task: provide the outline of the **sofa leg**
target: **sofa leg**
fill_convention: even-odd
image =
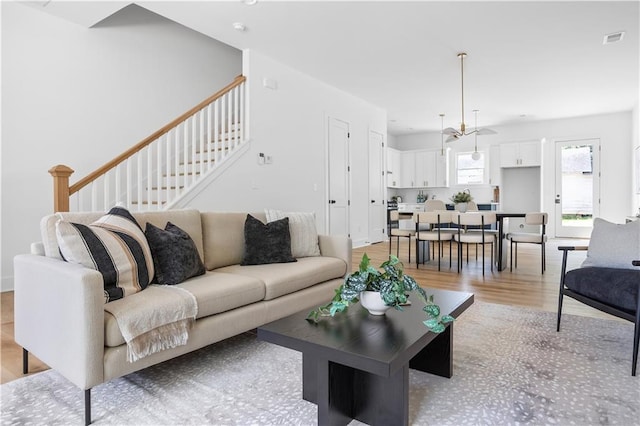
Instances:
[[[85,426],[87,426],[91,424],[91,389],[87,389],[84,391],[85,411]]]
[[[23,365],[22,372],[24,375],[28,374],[28,359],[29,361],[28,354],[29,354],[27,350],[23,348],[22,351],[22,367]]]

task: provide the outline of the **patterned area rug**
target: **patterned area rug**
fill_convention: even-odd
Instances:
[[[410,423],[418,425],[488,425],[527,424],[590,425],[603,424],[640,425],[640,377],[630,377],[633,327],[630,323],[565,315],[561,333],[555,333],[555,314],[520,308],[476,302],[454,325],[454,378],[448,379],[410,370]],[[297,352],[255,340],[255,334],[247,333],[181,357],[96,387],[92,392],[93,419],[95,424],[123,424],[302,425],[316,424],[316,406],[301,399],[301,356]],[[83,393],[53,370],[1,385],[1,424],[83,424]],[[362,425],[354,420],[351,425]]]

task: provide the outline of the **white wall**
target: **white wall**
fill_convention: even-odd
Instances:
[[[498,134],[478,137],[478,149],[487,151],[490,145],[519,141],[544,140],[542,147],[543,154],[542,161],[541,209],[552,215],[555,209],[555,151],[554,147],[555,141],[571,139],[582,139],[599,138],[601,145],[601,202],[600,217],[619,223],[624,223],[626,216],[637,211],[639,201],[637,196],[633,199],[632,161],[628,160],[634,147],[640,145],[638,138],[638,107],[632,111],[574,118],[524,123],[516,125],[492,127]],[[410,135],[396,137],[397,147],[402,150],[434,148],[440,148],[440,133]],[[448,145],[454,151],[473,151],[473,137],[468,137]],[[490,186],[472,187],[471,192],[479,202],[485,202],[484,198],[490,199]],[[555,227],[550,216],[549,235],[555,235]],[[455,192],[458,188],[452,187],[447,190],[438,190],[446,195]]]
[[[353,96],[254,51],[244,51],[244,73],[249,80],[251,148],[246,155],[191,202],[191,206],[203,210],[234,211],[261,211],[267,208],[295,211],[316,212],[318,232],[326,232],[328,200],[327,187],[327,117],[334,117],[350,123],[351,141],[350,153],[351,163],[351,236],[355,245],[364,244],[368,239],[368,129],[386,134],[386,112]],[[272,157],[273,164],[258,165],[257,156],[261,152]],[[275,81],[276,89],[264,87],[263,82],[265,78]]]
[[[632,171],[633,171],[633,177],[632,182],[637,182],[639,170],[636,161],[636,148],[640,149],[640,102],[635,105],[635,106],[632,112],[632,134],[631,145],[632,155],[630,155]],[[631,193],[631,198],[633,202],[631,214],[633,215],[640,214],[640,193],[636,193],[636,188],[635,184],[632,184]]]
[[[72,183],[144,138],[222,87],[242,72],[242,52],[136,6],[129,6],[89,30],[32,8],[12,2],[1,2],[2,22],[2,236],[2,291],[12,288],[12,259],[16,254],[28,252],[30,242],[39,240],[39,219],[52,211],[52,179],[46,170],[57,164],[65,164],[77,171],[71,178]]]

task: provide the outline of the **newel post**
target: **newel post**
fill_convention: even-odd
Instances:
[[[69,212],[69,199],[70,195],[69,186],[69,176],[74,173],[74,170],[64,165],[56,165],[48,171],[53,176],[54,206],[54,212]]]

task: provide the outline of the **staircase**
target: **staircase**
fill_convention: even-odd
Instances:
[[[133,211],[161,210],[173,207],[200,182],[218,169],[244,146],[248,139],[245,94],[246,77],[240,75],[231,83],[125,152],[74,184],[69,186],[69,177],[74,171],[67,166],[59,165],[49,170],[54,179],[54,211],[104,211],[116,204],[124,205]]]

